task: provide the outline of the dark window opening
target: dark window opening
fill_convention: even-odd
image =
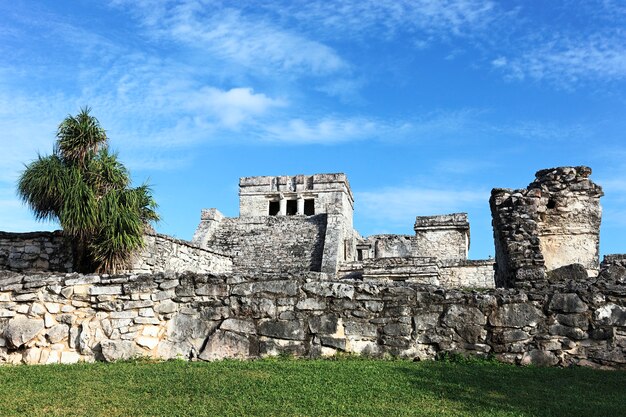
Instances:
[[[287,200],[286,210],[286,214],[289,215],[296,215],[297,213],[297,200]]]
[[[272,216],[277,216],[280,211],[280,202],[278,201],[270,201],[269,204],[269,215]]]
[[[547,208],[550,209],[554,209],[556,206],[556,201],[553,199],[549,199],[547,204]]]
[[[308,216],[313,215],[315,214],[314,199],[305,199],[304,202],[304,214]]]
[[[363,249],[357,249],[357,260],[359,261],[363,261]]]

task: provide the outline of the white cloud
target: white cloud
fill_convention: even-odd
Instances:
[[[274,107],[280,107],[286,104],[284,100],[270,98],[263,94],[255,94],[252,88],[234,88],[227,91],[222,90],[212,87],[205,87],[196,94],[195,101],[199,108],[205,108],[218,117],[221,123],[227,127],[236,127],[248,118],[262,115],[270,109]]]
[[[175,3],[165,2],[156,7],[150,2],[127,2],[119,1],[112,4],[136,8],[135,11],[150,34],[155,37],[173,40],[188,47],[203,51],[217,58],[266,73],[274,71],[318,75],[324,75],[347,69],[348,65],[331,47],[305,37],[300,34],[281,28],[270,20],[243,14],[238,10],[212,1],[183,1]]]
[[[366,139],[383,134],[384,127],[378,124],[374,121],[362,118],[350,118],[346,119],[332,118],[325,118],[320,120],[308,121],[299,119],[292,119],[280,124],[273,124],[266,127],[263,136],[264,139],[272,141],[286,142],[296,144],[315,143],[326,144]]]
[[[470,35],[487,27],[500,14],[494,1],[476,0],[336,0],[332,2],[308,0],[308,1],[291,2],[289,6],[277,5],[272,9],[285,18],[294,18],[310,30],[325,29],[327,37],[342,36],[355,36],[364,37],[379,36],[394,37],[399,33],[410,34],[417,38],[416,42],[422,43],[432,36],[444,37]]]
[[[512,79],[523,80],[527,78],[538,80],[545,80],[562,87],[571,87],[583,82],[594,80],[599,81],[617,81],[626,79],[626,31],[608,31],[583,38],[572,35],[557,35],[551,39],[545,40],[537,46],[527,49],[516,56],[498,58],[491,62],[493,66],[502,70]]]

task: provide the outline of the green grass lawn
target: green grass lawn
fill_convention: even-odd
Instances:
[[[540,416],[626,416],[626,371],[601,371],[582,368],[561,369],[553,368],[524,368],[484,361],[454,362],[420,362],[353,359],[335,360],[287,360],[231,361],[208,363],[175,361],[156,363],[138,361],[109,364],[89,364],[46,366],[0,366],[0,416],[46,415],[67,416],[128,416],[161,415],[169,416],[272,415],[395,416],[399,415]]]

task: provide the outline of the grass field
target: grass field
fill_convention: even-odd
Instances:
[[[582,368],[561,369],[553,368],[523,368],[486,361],[462,361],[422,362],[342,359],[338,360],[291,360],[229,361],[209,363],[175,361],[156,363],[140,361],[109,364],[89,364],[46,366],[0,366],[0,416],[132,416],[161,415],[166,416],[279,415],[386,416],[414,415],[419,416],[449,415],[454,416],[626,416],[626,371],[601,371]]]

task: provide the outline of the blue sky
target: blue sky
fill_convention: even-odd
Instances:
[[[39,153],[50,154],[59,122],[88,104],[108,132],[111,144],[138,182],[150,181],[163,218],[156,230],[185,239],[191,239],[202,208],[216,207],[229,217],[238,215],[237,185],[239,176],[309,174],[321,172],[346,172],[355,194],[355,226],[362,234],[389,233],[411,234],[415,216],[468,211],[472,234],[471,258],[484,258],[494,253],[488,199],[492,187],[522,188],[532,181],[538,169],[564,165],[591,165],[593,179],[605,189],[601,252],[626,253],[626,2],[614,0],[556,1],[401,0],[211,1],[15,1],[0,3],[0,212],[0,231],[55,229],[55,224],[37,223],[15,195],[15,182],[24,165]]]

